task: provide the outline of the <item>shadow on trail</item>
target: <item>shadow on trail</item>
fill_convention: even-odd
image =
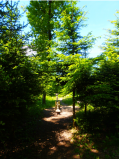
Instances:
[[[56,115],[54,109],[54,108],[43,110],[44,118],[41,120],[37,120],[35,124],[30,126],[29,130],[25,129],[24,128],[24,133],[28,132],[26,138],[25,140],[23,137],[23,142],[21,137],[20,141],[18,138],[16,141],[12,141],[10,146],[3,151],[1,151],[1,155],[0,157],[6,159],[54,159],[73,159],[78,158],[74,152],[74,148],[73,144],[70,143],[72,137],[68,130],[72,125],[72,110],[66,106],[64,106],[62,110],[61,115]]]

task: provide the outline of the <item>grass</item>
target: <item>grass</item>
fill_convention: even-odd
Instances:
[[[42,109],[50,108],[55,106],[55,102],[56,98],[55,96],[50,97],[52,96],[46,96],[46,104],[42,104],[42,97],[37,103],[37,105]]]
[[[63,97],[63,98],[62,102],[70,106],[74,105],[73,104],[72,97],[72,93],[71,93],[67,95]],[[76,106],[78,106],[77,101],[75,103]]]
[[[36,106],[35,104],[34,106],[29,108],[29,114],[30,116],[34,116],[36,118],[40,116],[42,117],[42,110],[45,109],[50,108],[55,106],[55,101],[56,97],[54,96],[55,97],[46,96],[46,104],[42,104],[42,97],[40,97],[40,99],[36,102]]]

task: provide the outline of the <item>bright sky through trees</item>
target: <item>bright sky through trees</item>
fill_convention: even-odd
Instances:
[[[101,51],[99,47],[104,41],[106,37],[105,35],[109,35],[108,34],[106,30],[107,29],[113,29],[113,25],[108,21],[110,20],[114,20],[117,18],[114,15],[119,8],[119,1],[104,1],[100,0],[102,1],[80,1],[77,6],[82,8],[83,6],[87,6],[85,7],[84,7],[84,11],[87,11],[87,16],[86,14],[87,19],[88,20],[84,23],[88,25],[86,26],[88,27],[82,28],[81,33],[81,35],[87,35],[88,32],[92,32],[92,34],[96,37],[102,36],[100,37],[102,38],[97,39],[95,43],[95,46],[90,50],[89,51],[89,57],[95,57],[101,53]],[[24,6],[28,5],[30,1],[23,1],[21,0],[19,4],[19,6]],[[25,14],[21,21],[22,23],[24,20],[25,24],[27,21],[26,16]],[[29,30],[29,28],[28,26],[25,30],[25,32]]]

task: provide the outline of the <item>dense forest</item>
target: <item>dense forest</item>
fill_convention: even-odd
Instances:
[[[92,48],[97,38],[93,36],[90,31],[86,36],[81,36],[81,29],[86,26],[86,13],[83,8],[78,8],[75,1],[30,1],[30,3],[24,10],[23,14],[26,14],[29,23],[31,28],[30,32],[23,34],[23,30],[28,24],[24,25],[20,24],[20,18],[22,18],[18,6],[19,2],[9,1],[0,1],[0,148],[0,152],[2,152],[6,149],[11,146],[13,141],[20,142],[31,142],[31,137],[29,134],[30,128],[33,127],[37,119],[41,119],[43,117],[42,110],[48,107],[52,107],[52,102],[47,101],[47,97],[51,98],[55,97],[55,93],[57,93],[61,96],[65,96],[70,93],[71,99],[71,103],[73,107],[73,127],[77,127],[81,129],[81,133],[88,133],[93,131],[95,136],[97,132],[104,135],[104,136],[113,135],[114,139],[118,142],[119,138],[119,105],[118,107],[119,101],[119,11],[116,12],[116,20],[111,22],[115,28],[114,30],[109,30],[109,34],[108,37],[100,47],[103,49],[103,53],[95,58],[88,58],[89,49]],[[31,49],[37,53],[27,56],[25,46],[27,46]],[[75,114],[75,104],[79,101],[79,106],[83,113],[80,111]]]

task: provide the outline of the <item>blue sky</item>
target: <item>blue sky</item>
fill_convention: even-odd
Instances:
[[[101,36],[101,38],[97,40],[96,40],[95,44],[92,49],[89,50],[89,57],[95,57],[101,53],[102,52],[100,48],[99,47],[105,40],[106,35],[108,35],[107,29],[114,29],[113,23],[112,25],[109,21],[110,20],[114,20],[117,18],[114,15],[119,8],[119,1],[101,1],[103,0],[97,1],[85,1],[83,0],[79,2],[78,1],[77,6],[82,8],[82,7],[86,5],[86,6],[83,10],[87,12],[86,17],[88,18],[85,23],[87,26],[81,30],[81,35],[87,35],[88,32],[92,32],[92,36],[93,34],[96,38],[97,37]],[[21,0],[19,4],[19,6],[24,5],[28,5],[29,3],[29,1],[25,1]],[[26,16],[25,18],[25,14],[21,21],[26,23],[27,21]],[[29,30],[29,28],[26,28],[25,31]]]
[[[101,39],[96,40],[95,45],[89,52],[90,53],[89,56],[91,57],[95,57],[101,53],[101,51],[98,46],[102,46],[101,45],[105,40],[106,36],[104,35],[108,35],[107,29],[114,29],[113,23],[112,25],[109,20],[114,20],[117,18],[114,15],[119,8],[119,1],[80,1],[82,2],[78,2],[78,6],[81,7],[85,5],[88,6],[83,9],[86,11],[88,11],[87,16],[88,19],[87,20],[85,23],[87,24],[87,27],[83,28],[81,33],[84,35],[89,32],[91,31],[93,35],[97,37],[100,36],[101,36]]]

